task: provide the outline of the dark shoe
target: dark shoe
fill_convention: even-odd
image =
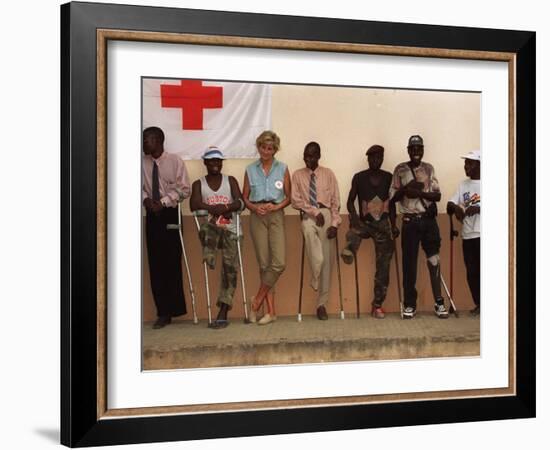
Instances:
[[[155,329],[160,329],[171,323],[171,317],[169,316],[160,316],[162,317],[158,317],[152,328]]]
[[[469,312],[471,316],[479,316],[480,314],[480,307],[478,304],[476,307],[471,310]]]
[[[415,308],[409,306],[405,308],[403,312],[403,318],[406,319],[412,319],[416,315],[416,311]]]
[[[344,249],[343,249],[341,253],[341,257],[344,262],[344,263],[348,264],[348,265],[353,263],[354,257],[353,252],[350,250],[346,248]]]
[[[372,307],[371,314],[374,318],[379,319],[384,319],[385,317],[385,311],[381,308],[383,307],[379,306],[373,305]]]
[[[319,306],[317,309],[317,318],[320,320],[328,320],[328,317],[325,306]]]
[[[217,319],[210,324],[210,328],[215,329],[221,329],[225,328],[229,325],[229,321],[225,319]]]

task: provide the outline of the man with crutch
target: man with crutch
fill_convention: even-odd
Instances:
[[[232,309],[234,295],[237,285],[237,277],[239,262],[239,256],[238,239],[240,239],[240,232],[237,228],[237,215],[243,205],[241,192],[238,183],[234,177],[222,174],[224,155],[217,147],[212,146],[205,151],[202,157],[208,174],[193,182],[190,206],[192,211],[206,210],[208,214],[207,221],[200,226],[199,235],[203,251],[203,262],[211,269],[215,268],[216,255],[217,249],[221,249],[222,255],[222,266],[221,285],[217,301],[219,309],[217,317],[211,324],[211,328],[218,329],[225,328],[229,323],[227,319],[228,311]]]
[[[292,207],[301,211],[301,224],[305,248],[311,271],[311,287],[318,292],[317,307],[316,313],[319,320],[328,320],[326,308],[329,298],[332,263],[331,240],[337,236],[337,228],[341,222],[339,211],[340,204],[338,184],[335,176],[331,169],[320,166],[321,150],[320,145],[316,142],[310,142],[305,146],[303,156],[306,167],[295,171],[292,177],[292,186],[291,201]]]
[[[366,152],[369,168],[354,175],[347,202],[347,207],[350,219],[350,228],[346,235],[347,242],[341,254],[343,261],[347,264],[351,264],[356,258],[362,239],[372,238],[374,242],[376,258],[376,268],[374,288],[374,295],[371,311],[372,316],[378,319],[382,319],[386,316],[382,306],[386,297],[389,280],[390,265],[394,249],[394,244],[393,240],[399,233],[396,227],[390,225],[390,208],[395,207],[390,201],[390,188],[392,180],[392,174],[381,169],[384,157],[384,148],[379,145],[373,145]],[[359,214],[356,209],[355,203],[358,197]]]
[[[416,315],[417,297],[416,284],[418,251],[420,243],[426,255],[434,302],[434,312],[438,318],[444,319],[448,318],[448,312],[444,304],[444,300],[441,294],[441,277],[439,252],[441,241],[439,229],[437,222],[437,208],[436,204],[441,198],[440,188],[432,165],[422,161],[424,153],[424,146],[422,136],[414,135],[409,138],[407,147],[410,160],[399,164],[394,171],[391,192],[392,202],[399,203],[403,218],[401,233],[404,300],[403,318],[411,319]]]
[[[150,277],[153,296],[157,311],[157,319],[153,326],[154,329],[160,329],[171,323],[171,318],[186,314],[186,309],[183,288],[181,259],[182,253],[178,235],[167,227],[171,224],[178,223],[178,204],[180,197],[187,198],[190,192],[190,186],[187,172],[184,162],[176,155],[164,151],[164,143],[165,137],[163,131],[157,127],[149,127],[143,131],[142,186],[142,201],[146,211],[146,226],[145,226]]]
[[[465,160],[464,167],[465,173],[468,178],[462,181],[459,185],[457,190],[447,205],[447,212],[451,217],[451,221],[453,215],[463,224],[461,233],[463,246],[463,253],[467,276],[467,280],[474,303],[474,307],[470,312],[471,315],[476,316],[480,314],[480,223],[481,193],[480,172],[481,156],[479,150],[474,150],[461,157]]]

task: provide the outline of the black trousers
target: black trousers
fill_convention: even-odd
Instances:
[[[480,306],[480,238],[475,238],[473,239],[463,239],[463,252],[466,269],[468,283],[475,306]]]
[[[158,316],[179,316],[187,313],[183,290],[181,255],[182,251],[178,231],[166,229],[167,224],[176,224],[178,220],[176,208],[165,208],[157,215],[148,211],[146,218],[146,229],[147,251],[149,263],[149,270],[152,290]]]
[[[436,219],[428,217],[420,217],[414,218],[404,217],[403,222],[401,239],[402,247],[403,282],[404,296],[404,303],[405,307],[409,306],[416,309],[417,297],[416,282],[419,245],[421,244],[427,258],[439,254],[441,241],[439,229]]]

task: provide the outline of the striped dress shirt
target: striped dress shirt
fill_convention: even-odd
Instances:
[[[341,222],[340,211],[340,198],[338,184],[335,176],[332,170],[324,167],[318,166],[314,172],[306,167],[295,171],[292,177],[292,186],[291,203],[293,208],[300,210],[312,218],[316,217],[320,212],[319,208],[312,205],[310,198],[310,192],[311,174],[315,173],[316,192],[317,202],[329,208],[331,215],[331,226],[337,227]]]

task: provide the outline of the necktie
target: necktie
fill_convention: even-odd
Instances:
[[[160,196],[159,179],[158,166],[156,162],[153,162],[152,181],[152,196],[153,200],[158,201],[160,201]]]
[[[309,189],[309,198],[311,206],[316,207],[318,207],[317,196],[316,182],[316,178],[314,173],[311,174]]]

